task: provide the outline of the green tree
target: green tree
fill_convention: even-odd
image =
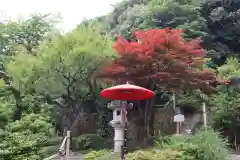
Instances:
[[[114,37],[121,35],[128,39],[133,39],[132,32],[140,29],[161,28],[169,27],[174,28],[184,28],[186,35],[186,37],[191,38],[195,38],[200,36],[206,38],[208,29],[206,24],[206,20],[202,17],[199,11],[200,7],[200,2],[195,0],[169,0],[165,1],[161,0],[154,0],[148,1],[142,0],[136,1],[130,0],[132,1],[124,1],[115,6],[114,10],[110,15],[105,17],[105,21],[101,19],[98,19],[104,23],[107,23],[107,29],[111,35],[116,36]]]
[[[62,117],[62,129],[66,128],[70,129],[81,113],[82,107],[88,101],[89,97],[93,102],[97,100],[98,96],[99,88],[98,84],[94,78],[94,73],[101,67],[102,63],[107,61],[107,59],[112,57],[113,53],[111,40],[107,37],[103,36],[99,33],[101,28],[95,25],[83,26],[79,27],[70,33],[55,38],[51,41],[44,42],[35,56],[26,53],[18,54],[14,59],[6,65],[7,71],[12,80],[13,86],[19,90],[23,94],[35,92],[37,94],[42,95],[61,108],[60,110]]]
[[[21,103],[23,97],[24,97],[23,93],[12,84],[12,77],[5,73],[5,64],[9,62],[12,59],[11,55],[26,54],[35,55],[39,46],[41,42],[52,37],[55,33],[54,24],[57,23],[58,18],[54,17],[51,15],[39,15],[35,14],[37,15],[32,15],[29,19],[17,22],[10,22],[0,25],[0,42],[1,40],[0,49],[1,54],[0,61],[0,77],[5,81],[6,85],[2,91],[1,89],[1,96],[12,94],[15,100],[17,108],[15,111],[15,120],[20,120],[21,118],[23,107]],[[31,63],[33,59],[25,60],[30,62],[23,62],[29,64],[31,69],[32,64]],[[29,74],[33,71],[29,70],[25,74]],[[27,67],[29,66],[24,65]],[[14,79],[17,80],[19,79]]]
[[[228,57],[232,55],[237,55],[237,57],[240,50],[239,45],[239,39],[240,33],[238,28],[239,28],[239,18],[240,1],[238,0],[205,0],[201,8],[201,12],[203,17],[207,20],[207,27],[209,28],[209,32],[208,32],[211,36],[212,37],[210,41],[208,41],[208,48],[212,48],[211,52],[217,52],[215,62],[219,65],[221,65],[225,63],[227,58]]]
[[[152,0],[148,5],[149,11],[147,14],[146,22],[149,27],[154,28],[163,28],[167,27],[176,28],[180,28],[184,29],[186,37],[191,38],[201,37],[203,38],[207,36],[207,31],[206,20],[203,18],[198,10],[200,9],[200,2],[195,0],[170,0],[166,1],[158,0]]]
[[[32,15],[29,19],[25,20],[21,20],[18,22],[9,22],[5,24],[0,24],[0,39],[2,43],[1,44],[1,54],[8,55],[12,55],[22,51],[26,51],[27,53],[34,54],[36,53],[36,50],[42,41],[49,36],[51,36],[48,34],[54,31],[54,26],[58,21],[59,18],[55,17],[53,17],[53,15],[48,14],[44,15],[36,14]]]
[[[237,149],[238,146],[240,142],[240,136],[239,138],[240,130],[240,120],[239,122],[240,116],[239,110],[240,102],[240,96],[238,88],[238,84],[234,84],[232,85],[221,86],[218,88],[219,92],[219,93],[211,97],[212,107],[211,106],[212,118],[212,124],[214,128],[220,130],[229,140],[232,144]],[[227,60],[227,64],[222,66],[218,69],[219,73],[219,77],[224,77],[222,78],[230,79],[234,77],[239,76],[240,72],[240,64],[238,59],[234,58],[231,58]]]
[[[132,38],[132,32],[138,29],[145,29],[144,25],[145,15],[145,14],[147,10],[147,5],[148,1],[146,0],[131,0],[127,1],[124,1],[116,5],[112,13],[105,17],[105,21],[102,20],[106,25],[107,34],[111,34],[110,35],[115,37],[121,35],[125,36],[127,38]]]

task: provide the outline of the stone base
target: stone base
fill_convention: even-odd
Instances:
[[[121,149],[123,144],[124,144],[124,128],[122,127],[118,127],[120,128],[114,128],[115,133],[114,140],[114,152],[121,153]]]

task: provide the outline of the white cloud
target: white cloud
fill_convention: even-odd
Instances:
[[[103,15],[110,12],[112,9],[112,5],[116,3],[122,1],[120,0],[0,0],[0,18],[4,18],[9,17],[13,20],[17,20],[19,18],[24,18],[34,13],[60,13],[63,19],[63,27],[67,30],[71,29],[78,24],[79,24],[84,17],[87,18],[92,18],[94,17]]]

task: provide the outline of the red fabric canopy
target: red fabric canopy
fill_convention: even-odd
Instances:
[[[149,90],[148,89],[133,85],[129,84],[122,84],[124,85],[119,85],[105,89],[101,92],[101,96],[102,96],[107,99],[116,100],[143,100],[150,99],[156,94],[153,91]]]

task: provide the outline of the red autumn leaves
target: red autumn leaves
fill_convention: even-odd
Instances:
[[[119,37],[114,47],[119,55],[118,58],[113,61],[111,65],[106,67],[103,74],[101,76],[106,80],[110,80],[119,83],[126,83],[126,81],[139,85],[146,86],[154,82],[160,87],[169,91],[175,91],[191,89],[201,89],[205,91],[212,91],[216,88],[211,84],[218,84],[223,82],[216,80],[216,74],[214,70],[208,69],[203,67],[204,63],[204,57],[205,55],[204,50],[201,46],[201,40],[198,38],[191,41],[186,41],[183,37],[183,30],[177,29],[170,29],[151,29],[147,31],[139,31],[134,33],[136,40],[131,42],[128,41],[122,37]]]

